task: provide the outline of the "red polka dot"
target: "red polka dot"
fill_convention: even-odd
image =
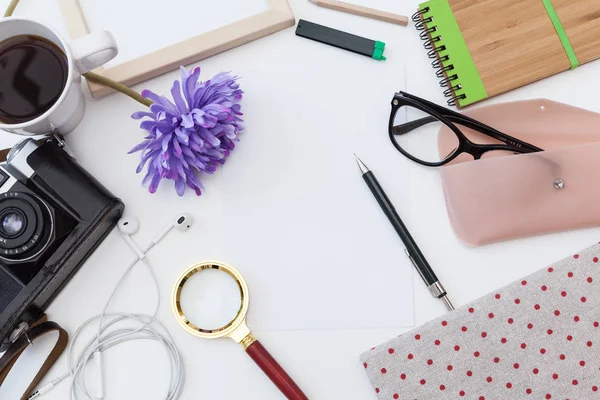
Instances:
[[[579,254],[575,254],[573,257],[576,259],[580,258],[579,257]]]
[[[381,371],[382,374],[386,374],[387,372],[386,368],[382,368]]]
[[[460,346],[456,345],[455,344],[454,349],[455,351],[459,351],[460,350]]]
[[[447,368],[448,371],[452,371],[453,370],[453,366],[452,365],[448,365]]]
[[[388,351],[389,354],[393,354],[394,353],[394,349],[393,348],[389,348]]]
[[[572,335],[568,335],[567,338],[568,341],[572,341],[573,337]]]
[[[380,389],[379,388],[375,388],[375,392],[378,393],[380,392]]]
[[[554,373],[552,376],[553,379],[556,380],[557,380],[559,376],[557,375],[559,374]]]
[[[519,368],[519,364],[517,363],[516,362],[513,366],[514,369],[518,369]]]
[[[524,281],[521,281],[521,283],[523,286],[527,285],[527,281],[526,280],[522,280]]]
[[[596,386],[592,386],[592,391],[597,392],[598,391],[598,387]]]
[[[480,396],[479,399],[480,400],[485,400],[485,397],[484,396]]]
[[[441,340],[435,340],[434,344],[437,346],[439,346],[441,342],[439,341]]]
[[[366,363],[363,363],[364,368],[366,369],[368,366],[369,365],[365,362]]]
[[[461,328],[462,332],[466,332],[468,330],[466,326],[464,326]]]
[[[407,379],[406,378],[406,373],[405,375],[404,373],[400,375],[400,378],[403,380]]]
[[[529,388],[527,389],[526,390],[526,394],[531,394],[532,392],[533,391]]]
[[[517,298],[514,300],[515,304],[520,304],[520,300],[521,299]]]
[[[548,270],[548,272],[552,273],[554,271],[553,267],[549,267]]]
[[[501,343],[505,344],[507,341],[507,339],[503,337],[501,340]]]
[[[442,326],[447,326],[447,321],[443,320],[441,323]]]
[[[414,358],[413,354],[409,353],[407,356],[408,359],[412,360]]]
[[[599,322],[595,321],[593,325],[594,325],[595,328],[598,328],[600,326]]]
[[[567,296],[567,292],[566,291],[562,291],[561,294],[562,297],[566,297]]]
[[[481,354],[477,351],[474,352],[474,357],[479,357],[480,355]]]
[[[535,304],[534,307],[535,310],[539,310],[541,308],[539,304]]]
[[[425,385],[426,384],[426,380],[425,379],[421,379],[420,382],[421,385]]]
[[[489,313],[488,316],[491,320],[492,319],[494,318],[494,314],[493,313]]]
[[[562,354],[559,356],[560,360],[565,360],[566,357],[565,354]]]
[[[538,374],[539,373],[539,369],[538,368],[534,368],[532,372],[534,373],[532,374]]]
[[[393,396],[394,399],[399,399],[399,396],[396,392]]]
[[[507,322],[509,323],[507,324],[513,324],[514,321],[513,318],[508,318]]]
[[[486,332],[482,332],[481,335],[482,338],[486,338],[487,337],[487,333]]]
[[[546,394],[545,398],[547,399],[551,399],[552,395],[551,397],[551,394]]]
[[[587,301],[586,297],[581,297],[581,302],[585,303]]]
[[[552,329],[548,329],[547,332],[548,335],[552,335],[553,331]]]
[[[592,347],[592,343],[593,342],[589,341],[586,343],[588,347]]]
[[[599,258],[598,257],[594,257],[593,260],[594,263],[598,263],[599,262]]]
[[[495,297],[496,299],[500,299],[501,297],[501,295],[500,294],[496,294]]]
[[[506,382],[506,386],[508,389],[512,388],[512,385],[509,381],[507,384]]]
[[[427,364],[430,365],[434,364],[433,363],[433,361],[434,360],[431,359],[427,360]]]
[[[475,311],[473,307],[471,307],[468,309],[469,313],[474,313],[474,311]]]
[[[442,391],[445,390],[445,385],[441,384],[443,385],[440,385],[439,389]]]
[[[420,334],[416,334],[415,336],[415,340],[420,340],[421,337]]]
[[[492,378],[491,376],[488,376],[486,379],[487,382],[490,383],[491,383],[493,379]]]
[[[554,313],[555,316],[559,316],[560,315],[560,311],[559,310],[555,310]]]
[[[588,283],[592,283],[593,281],[592,277],[588,277],[587,280]]]
[[[585,361],[583,360],[581,360],[579,364],[581,365],[579,366],[583,366],[582,367],[586,365]]]
[[[576,385],[574,386],[578,385],[578,381],[577,380],[573,380],[572,383],[572,385]]]
[[[461,390],[459,393],[459,394],[461,397],[465,396],[465,391]]]
[[[471,372],[470,370],[466,372],[466,375],[469,377],[471,377],[473,373],[472,374],[472,370]]]
[[[547,286],[545,285],[544,284],[541,288],[542,291],[546,291],[547,290]]]
[[[493,361],[495,362],[493,363],[499,363],[500,359],[497,357],[495,357]]]
[[[540,351],[541,354],[545,354],[546,353],[546,349],[545,348],[541,348]]]
[[[526,347],[526,343],[522,343],[520,347],[523,349],[527,348]]]
[[[533,324],[532,323],[528,323],[527,326],[528,329],[532,329],[533,328]]]
[[[579,322],[580,321],[580,317],[579,316],[575,316],[574,319],[575,322]]]
[[[572,278],[574,274],[572,272],[568,272],[567,276],[570,278]]]

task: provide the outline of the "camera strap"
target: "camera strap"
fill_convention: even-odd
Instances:
[[[51,321],[47,321],[47,316],[44,314],[40,319],[28,329],[19,335],[19,336],[0,359],[0,386],[1,386],[18,359],[27,348],[32,345],[34,341],[48,333],[54,332],[58,332],[59,336],[57,341],[54,347],[22,397],[21,400],[26,400],[29,396],[39,384],[67,347],[68,341],[68,333],[56,323]]]

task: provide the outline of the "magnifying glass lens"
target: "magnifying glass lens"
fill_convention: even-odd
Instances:
[[[190,276],[182,287],[180,301],[182,312],[190,323],[203,330],[217,330],[225,327],[235,319],[242,307],[242,297],[240,285],[228,273],[218,269],[206,269],[197,272]]]

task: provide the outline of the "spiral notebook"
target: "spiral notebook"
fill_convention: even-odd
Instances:
[[[432,63],[450,105],[456,105],[460,108],[523,86],[600,58],[600,0],[478,0],[431,0],[420,5],[419,10],[413,17]]]

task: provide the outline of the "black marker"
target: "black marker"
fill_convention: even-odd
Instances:
[[[296,35],[346,50],[372,58],[376,60],[385,61],[386,57],[383,54],[385,47],[385,43],[380,41],[376,41],[337,30],[300,19],[298,23]]]
[[[406,247],[405,252],[424,281],[433,297],[443,300],[448,310],[451,312],[454,308],[448,297],[446,292],[436,275],[420,250],[396,211],[393,205],[374,175],[359,158],[355,155],[358,164],[364,180],[392,225],[400,237]]]

